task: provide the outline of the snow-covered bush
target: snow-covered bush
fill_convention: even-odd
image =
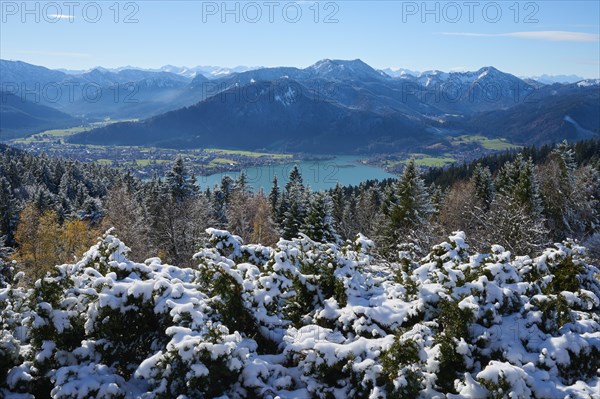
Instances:
[[[243,243],[241,238],[221,230],[208,229],[209,244],[195,255],[196,268],[183,268],[163,264],[157,257],[138,264],[127,259],[128,248],[109,231],[77,263],[58,266],[30,290],[9,285],[0,290],[0,396],[70,398],[280,398],[488,398],[599,398],[600,328],[600,271],[588,261],[583,248],[571,241],[557,244],[536,258],[515,256],[500,246],[493,246],[487,254],[472,253],[464,234],[458,231],[420,260],[406,245],[395,263],[374,256],[373,243],[362,235],[345,243],[320,243],[303,236],[268,247]]]

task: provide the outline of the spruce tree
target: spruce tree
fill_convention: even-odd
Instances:
[[[17,223],[19,214],[19,204],[13,193],[11,185],[7,179],[3,176],[0,176],[0,236],[6,236],[6,240],[9,245],[13,243],[13,238]]]
[[[296,238],[304,221],[306,213],[306,197],[307,193],[299,170],[296,165],[290,173],[286,188],[284,199],[281,206],[282,218],[282,234],[285,239],[289,239]]]
[[[344,191],[342,187],[338,181],[335,187],[331,192],[332,208],[332,214],[335,225],[339,227],[342,223],[344,212],[346,205],[344,195]]]
[[[513,162],[507,162],[499,172],[495,182],[499,193],[509,198],[511,202],[521,205],[535,218],[540,218],[543,209],[539,185],[535,166],[531,158],[525,160],[522,154],[518,154]]]
[[[12,248],[6,246],[6,236],[0,236],[0,289],[5,288],[8,284],[12,284],[14,268],[7,258],[12,254],[13,250]]]
[[[335,229],[332,216],[333,206],[331,199],[328,194],[321,192],[317,192],[311,196],[305,218],[301,228],[300,232],[306,235],[310,238],[315,241],[326,243],[336,243],[340,241],[340,237]]]
[[[488,210],[494,198],[494,186],[491,172],[487,166],[485,167],[478,163],[475,167],[471,180],[473,184],[475,191],[475,196],[482,206],[483,210]]]
[[[429,216],[433,211],[428,191],[417,167],[414,160],[410,160],[405,167],[402,176],[397,182],[393,184],[391,191],[387,195],[386,205],[384,207],[384,212],[387,217],[387,223],[385,236],[395,244],[406,235],[416,228],[426,223]]]
[[[279,189],[277,176],[274,176],[273,180],[273,184],[270,192],[268,198],[272,213],[276,218],[278,213],[280,202],[280,193]]]
[[[181,157],[178,156],[171,170],[166,175],[166,186],[173,199],[178,202],[181,202],[196,195],[199,191],[199,188],[188,171],[186,165]]]
[[[377,186],[362,190],[357,196],[356,213],[357,233],[361,233],[369,237],[374,237],[376,228],[378,227],[376,223],[377,216],[379,212],[381,199],[379,190]]]

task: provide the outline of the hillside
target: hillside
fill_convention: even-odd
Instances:
[[[137,123],[120,123],[70,137],[72,143],[96,144],[109,143],[120,145],[150,145],[179,148],[220,146],[253,149],[275,149],[313,152],[317,150],[332,153],[381,150],[398,146],[411,146],[431,140],[431,135],[425,132],[420,120],[403,114],[367,109],[358,110],[347,105],[309,97],[310,89],[298,82],[285,79],[276,81],[252,83],[239,89],[234,87],[193,106],[168,113]],[[240,93],[258,93],[250,100],[240,99]]]
[[[0,140],[6,140],[21,137],[49,129],[58,128],[62,128],[72,126],[78,122],[74,117],[50,107],[30,101],[25,100],[15,95],[4,92],[0,92]]]

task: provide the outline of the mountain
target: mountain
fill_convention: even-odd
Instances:
[[[578,87],[583,87],[600,86],[600,79],[585,79],[587,80],[583,80],[576,82]]]
[[[151,145],[176,148],[187,148],[216,146],[255,149],[260,149],[339,153],[362,151],[377,151],[405,148],[433,140],[431,134],[426,132],[419,119],[396,113],[379,113],[368,110],[353,109],[338,103],[313,98],[306,87],[299,82],[287,78],[274,81],[251,83],[244,90],[256,93],[254,98],[240,101],[236,88],[231,88],[221,95],[214,96],[193,106],[171,112],[136,123],[119,123],[70,137],[72,143],[111,143],[117,145]]]
[[[77,123],[77,120],[69,115],[52,108],[22,99],[22,98],[7,92],[0,92],[0,140],[6,140],[21,137],[49,129],[69,127]]]
[[[446,72],[434,70],[415,74],[397,69],[388,73],[373,68],[360,60],[340,60],[324,59],[306,68],[284,67],[230,70],[208,69],[205,74],[198,72],[201,67],[187,68],[166,65],[159,70],[143,70],[125,67],[112,70],[97,68],[81,73],[69,74],[23,63],[3,61],[9,77],[15,81],[44,82],[54,79],[62,84],[100,91],[98,98],[87,92],[65,102],[65,96],[51,104],[38,101],[42,105],[51,105],[64,112],[87,118],[146,119],[135,123],[115,124],[71,137],[74,142],[104,144],[132,144],[177,147],[203,147],[214,145],[253,149],[265,148],[315,152],[326,150],[330,152],[386,152],[426,143],[440,137],[455,134],[477,134],[509,138],[516,143],[539,143],[563,137],[583,138],[594,134],[600,102],[594,94],[598,92],[598,80],[581,80],[573,84],[546,84],[530,79],[521,79],[490,66],[467,72]]]
[[[532,84],[524,81],[511,74],[502,72],[493,67],[489,66],[470,72],[457,72],[425,71],[415,79],[422,87],[423,101],[433,103],[447,113],[459,113],[470,114],[476,112],[501,109],[506,109],[523,102],[537,87]]]
[[[63,112],[83,118],[102,119],[109,117],[115,119],[143,118],[158,114],[183,106],[190,105],[200,99],[187,103],[174,102],[192,80],[177,74],[161,71],[155,72],[131,69],[110,70],[98,67],[83,73],[67,73],[16,61],[0,60],[0,85],[6,91],[19,96],[26,96],[28,100],[57,109]]]
[[[550,75],[544,74],[542,75],[529,77],[532,79],[541,83],[546,84],[560,83],[565,84],[575,83],[579,81],[584,80],[584,78],[576,75]]]
[[[394,78],[413,78],[420,75],[420,72],[403,68],[400,68],[397,67],[393,68],[387,68],[380,70],[389,76],[393,77]]]
[[[329,79],[334,81],[341,80],[356,80],[364,82],[391,78],[390,76],[381,71],[378,71],[368,65],[359,59],[349,61],[324,59],[310,66],[304,70],[310,74],[325,79]]]
[[[481,113],[473,116],[468,123],[471,133],[506,138],[514,142],[528,145],[541,143],[556,142],[566,139],[572,141],[600,137],[600,91],[598,86],[581,86],[577,84],[565,85],[555,84],[536,91],[522,103],[508,109]]]
[[[490,66],[471,72],[455,72],[427,71],[416,76],[405,74],[403,78],[395,78],[358,60],[333,60],[325,59],[303,69],[289,67],[267,68],[242,72],[216,79],[196,78],[186,89],[189,101],[194,97],[201,100],[196,104],[136,123],[116,124],[70,137],[74,143],[133,145],[151,145],[180,148],[220,146],[250,149],[292,150],[310,152],[326,151],[331,153],[368,152],[389,152],[426,144],[448,134],[478,134],[508,138],[517,143],[536,143],[552,141],[559,137],[584,138],[593,135],[599,102],[593,81],[585,81],[572,85],[544,85],[537,82],[523,80]]]
[[[68,76],[64,72],[53,70],[40,66],[33,65],[20,61],[10,61],[0,59],[0,79],[2,90],[6,92],[12,90],[14,85],[18,86],[24,84],[29,88],[34,88],[36,85],[43,86],[49,83],[58,83],[63,81]]]

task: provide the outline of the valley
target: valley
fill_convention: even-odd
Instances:
[[[235,179],[242,171],[247,175],[250,187],[266,189],[270,187],[273,177],[277,176],[280,182],[284,182],[293,166],[298,165],[308,179],[308,183],[316,190],[332,188],[338,183],[345,185],[358,185],[361,181],[377,179],[393,178],[400,174],[405,164],[411,159],[422,169],[460,164],[500,151],[517,150],[522,147],[505,139],[491,139],[478,135],[445,136],[439,142],[410,151],[381,154],[364,154],[344,155],[265,152],[220,148],[174,149],[145,146],[127,146],[76,144],[67,141],[71,136],[122,121],[107,120],[69,128],[49,130],[4,142],[14,147],[37,155],[44,154],[84,162],[110,166],[119,170],[128,170],[141,179],[148,179],[155,175],[163,177],[178,156],[185,158],[191,170],[197,175],[199,186],[210,187],[220,183],[222,177],[228,175]]]
[[[64,158],[89,163],[96,163],[122,170],[129,170],[139,178],[150,178],[155,175],[164,176],[177,156],[181,156],[186,159],[194,173],[199,176],[205,176],[217,173],[232,172],[246,168],[280,164],[295,161],[301,158],[292,154],[257,152],[210,148],[206,149],[178,150],[165,148],[133,146],[87,145],[72,144],[64,141],[69,136],[101,126],[106,126],[116,121],[100,122],[64,129],[54,129],[31,135],[24,138],[9,140],[5,142],[13,147],[39,155],[43,153],[51,156]]]

